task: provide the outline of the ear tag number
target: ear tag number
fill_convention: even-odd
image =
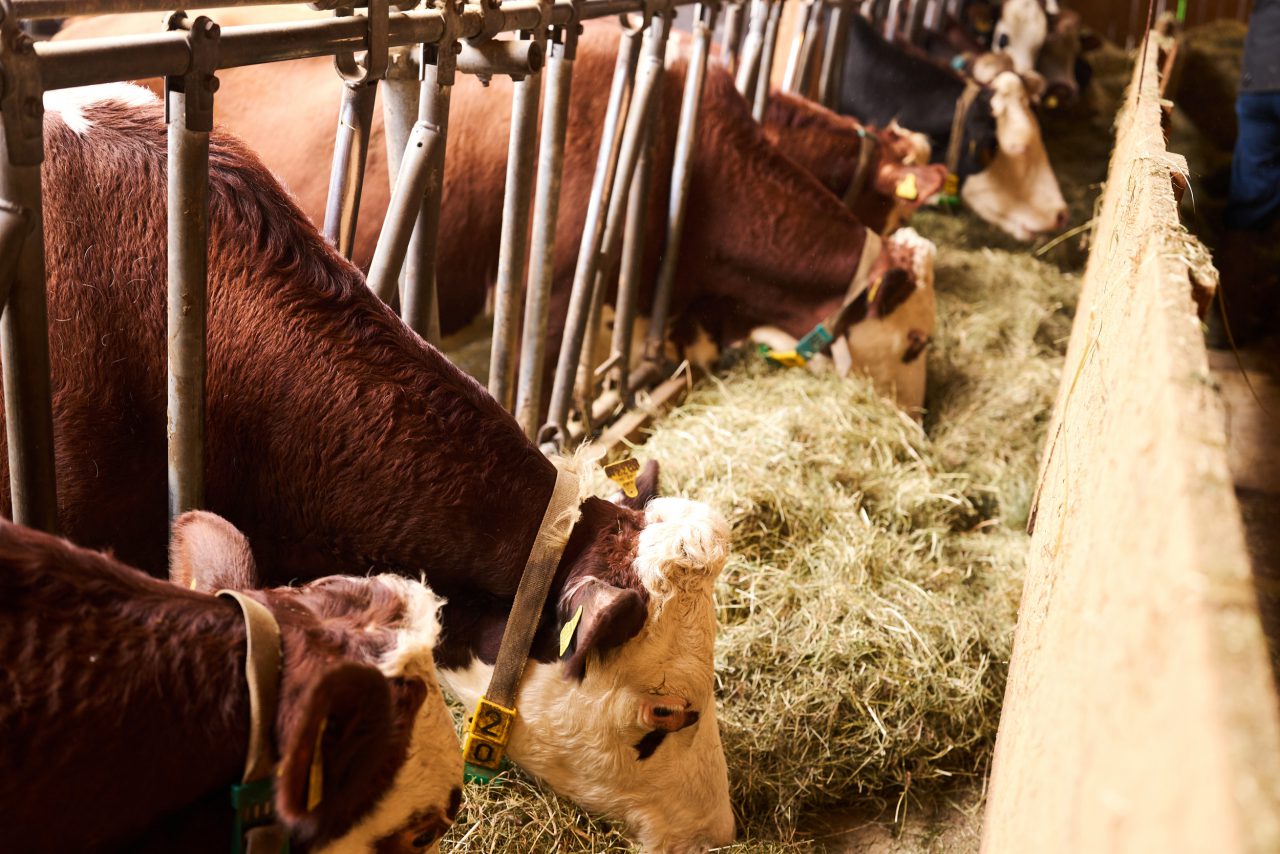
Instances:
[[[517,713],[515,709],[502,706],[482,697],[478,702],[475,710],[468,722],[463,744],[466,778],[471,781],[488,783],[502,771],[505,752]]]
[[[579,605],[571,619],[565,623],[560,632],[559,645],[559,654],[562,658],[568,649],[572,641],[577,628],[580,622],[583,612],[583,606]]]
[[[606,475],[620,486],[625,496],[629,498],[634,498],[638,496],[638,491],[636,485],[637,477],[640,470],[640,463],[633,458],[627,458],[608,465],[604,467]]]
[[[909,201],[914,201],[918,199],[919,195],[916,175],[908,172],[898,184],[895,191],[896,196],[901,199]]]

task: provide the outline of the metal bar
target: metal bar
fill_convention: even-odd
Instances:
[[[405,322],[431,344],[439,346],[441,339],[439,316],[436,261],[438,253],[438,237],[444,179],[445,153],[452,86],[439,83],[439,69],[431,63],[425,63],[421,88],[419,121],[414,128],[406,158],[416,153],[422,162],[421,187],[410,201],[416,200],[416,221],[407,251],[409,263],[405,271],[405,286],[402,315]],[[388,298],[394,290],[397,269],[389,280]],[[423,147],[419,153],[412,148],[424,136]],[[402,177],[411,171],[402,161]],[[402,184],[397,180],[397,193]]]
[[[467,74],[492,76],[496,75],[519,76],[535,74],[541,70],[543,63],[544,49],[537,40],[496,40],[475,45],[463,43],[457,60],[458,70]]]
[[[777,42],[779,22],[783,5],[782,0],[775,0],[770,5],[770,10],[766,25],[758,77],[755,88],[752,115],[757,122],[763,121],[771,86],[773,68]]]
[[[724,66],[735,73],[738,64],[744,17],[744,2],[738,0],[727,4],[724,26],[722,34],[721,51]]]
[[[0,196],[30,211],[31,228],[23,244],[0,326],[0,348],[2,352],[7,440],[13,521],[52,533],[57,532],[57,516],[47,312],[42,221],[40,165],[13,165],[7,152],[0,156]]]
[[[830,7],[827,25],[827,35],[819,81],[819,102],[828,108],[835,109],[840,96],[840,76],[843,70],[844,59],[843,55],[848,37],[848,16],[852,12],[841,2]]]
[[[795,92],[806,97],[814,90],[815,61],[819,58],[822,47],[826,9],[823,3],[815,1],[815,7],[809,21],[799,65],[799,72]]]
[[[801,76],[802,60],[809,37],[808,30],[810,21],[819,11],[815,0],[803,0],[796,22],[796,26],[787,58],[782,87],[783,91],[793,93],[798,91],[797,82]]]
[[[522,338],[517,399],[515,414],[518,422],[529,438],[534,440],[539,424],[546,346],[546,334],[555,257],[555,235],[557,227],[576,34],[576,24],[570,24],[574,32],[563,32],[564,45],[550,44],[547,58],[546,83],[532,229],[527,299]]]
[[[97,0],[91,3],[84,0],[12,0],[12,5],[17,18],[24,19],[64,18],[92,14],[97,15],[144,12],[167,12],[173,9],[173,3],[165,0]],[[259,5],[301,5],[307,0],[215,0],[202,8],[230,8]],[[355,6],[367,6],[367,2],[351,2]]]
[[[621,136],[622,118],[640,54],[641,40],[638,32],[624,28],[621,34],[612,83],[589,201],[554,379],[548,419],[539,434],[539,442],[561,444],[567,438],[567,420],[574,379],[593,297],[600,248],[605,229],[605,219]]]
[[[323,232],[325,237],[346,259],[352,257],[371,129],[378,85],[377,79],[361,83],[346,83],[343,87],[343,98],[340,108]]]
[[[716,8],[714,2],[700,7],[698,20],[693,29],[691,52],[682,100],[673,159],[665,241],[646,341],[645,360],[654,364],[661,361],[666,335],[666,330],[683,234],[692,175],[693,147],[697,139],[701,104],[712,32],[715,26]]]
[[[204,386],[205,374],[209,187],[208,178],[209,132],[187,128],[185,92],[168,92],[168,307],[167,311],[169,444],[168,448],[169,518],[204,505]]]
[[[541,77],[535,73],[515,82],[513,88],[512,112],[498,269],[495,290],[495,307],[488,387],[492,396],[504,407],[514,409],[516,355],[526,273],[532,188],[537,150],[537,132]]]
[[[749,25],[741,59],[736,69],[735,86],[744,97],[752,99],[764,44],[765,31],[769,14],[769,0],[752,0]]]

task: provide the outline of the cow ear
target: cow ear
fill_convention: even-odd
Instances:
[[[621,645],[639,633],[647,617],[647,607],[643,596],[635,590],[616,587],[595,577],[586,577],[575,584],[567,595],[562,597],[558,607],[561,634],[576,617],[577,624],[562,655],[562,660],[566,677],[580,680],[584,678],[588,653],[602,654]]]
[[[174,521],[171,532],[169,577],[171,582],[186,588],[213,593],[219,589],[241,590],[255,589],[258,585],[256,566],[248,540],[236,527],[218,515],[204,511],[188,511]]]
[[[616,503],[634,510],[642,510],[648,502],[658,496],[659,476],[659,463],[655,460],[649,460],[644,465],[637,479],[636,484],[637,495],[629,498],[622,493]]]
[[[378,783],[391,747],[392,703],[390,689],[384,676],[375,667],[347,662],[329,668],[302,691],[302,698],[293,709],[283,704],[280,712],[282,755],[277,773],[276,810],[293,837],[305,842],[322,838],[331,839],[346,832],[358,817],[368,811],[377,799]]]

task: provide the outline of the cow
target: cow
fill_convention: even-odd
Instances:
[[[682,349],[709,339],[718,349],[744,339],[757,326],[772,324],[800,338],[841,305],[861,269],[875,282],[889,269],[875,258],[880,243],[824,186],[769,144],[726,70],[714,64],[708,67],[701,125],[693,157],[690,197],[673,298],[671,334]],[[440,327],[447,337],[483,314],[498,260],[509,127],[510,81],[496,76],[486,87],[473,77],[461,76],[453,88],[438,259]],[[214,118],[249,144],[292,191],[302,208],[319,222],[325,209],[339,86],[330,59],[313,59],[272,66],[221,71]],[[564,161],[545,372],[549,374],[562,336],[609,87],[588,83],[610,79],[617,50],[617,27],[588,23],[579,42]],[[684,60],[670,62],[662,84],[663,108],[654,125],[656,182],[644,236],[647,251],[637,309],[643,319],[649,316],[665,227],[670,169],[685,71]],[[355,264],[369,265],[389,198],[382,120],[375,116],[355,244]],[[139,29],[138,16],[109,16],[81,21],[63,31],[61,38],[78,38]],[[216,13],[226,24],[256,21],[266,12],[227,10]],[[917,410],[924,401],[898,396],[905,408]]]
[[[7,744],[0,756],[0,791],[8,818],[0,826],[0,848],[6,851],[224,852],[233,834],[232,785],[241,782],[250,745],[251,707],[246,675],[246,623],[239,604],[209,594],[220,589],[247,590],[254,561],[244,536],[214,514],[196,512],[176,520],[173,554],[178,575],[198,574],[209,583],[198,591],[150,577],[109,556],[0,520],[0,726]],[[275,618],[282,654],[279,672],[262,675],[278,683],[278,707],[261,725],[280,750],[272,802],[295,852],[406,852],[434,848],[460,807],[462,766],[458,742],[432,663],[442,601],[425,586],[399,575],[335,577],[296,587],[245,593]]]
[[[435,659],[443,684],[465,700],[488,678],[523,570],[558,473],[493,397],[414,333],[370,291],[358,269],[335,253],[257,157],[237,140],[215,129],[210,141],[209,328],[206,395],[205,504],[245,533],[265,583],[275,585],[346,573],[391,573],[424,579],[446,601]],[[508,752],[513,760],[589,810],[621,818],[644,846],[659,852],[697,850],[731,841],[735,828],[715,710],[713,586],[728,553],[726,523],[705,505],[670,497],[634,508],[583,495],[539,625],[518,700],[520,717]],[[125,84],[46,94],[43,196],[60,531],[89,548],[112,548],[123,561],[157,575],[166,572],[165,258],[166,134],[162,107],[147,90]],[[576,616],[579,622],[566,656],[557,649],[560,629]],[[697,723],[670,733],[668,708]]]
[[[1001,73],[974,90],[961,76],[884,42],[865,20],[853,15],[842,74],[839,112],[880,127],[894,120],[929,137],[935,157],[955,160],[949,164],[959,178],[961,198],[975,214],[1024,242],[1064,226],[1069,212],[1048,158],[1023,79],[1011,72]],[[961,132],[954,158],[948,158],[953,126],[962,107]]]
[[[762,124],[766,138],[787,156],[810,172],[828,189],[848,203],[859,221],[880,234],[889,234],[924,204],[943,190],[947,172],[944,166],[929,163],[932,146],[920,135],[906,131],[894,123],[883,129],[865,127],[849,117],[840,115],[800,96],[775,91],[770,97]],[[868,163],[862,191],[852,200],[847,198],[862,161],[862,147],[870,137],[877,146],[875,158]]]

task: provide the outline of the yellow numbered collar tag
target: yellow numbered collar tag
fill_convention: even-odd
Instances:
[[[895,191],[896,196],[901,199],[909,201],[916,201],[919,196],[916,174],[908,172],[898,184]]]
[[[489,783],[502,769],[502,764],[517,714],[515,708],[507,708],[482,697],[478,702],[475,710],[469,720],[463,743],[463,750],[466,776],[469,780]]]
[[[957,173],[948,173],[944,185],[944,195],[951,196],[957,196],[959,188],[959,179]]]
[[[625,496],[629,498],[634,498],[638,496],[638,492],[636,484],[638,475],[640,471],[640,464],[633,458],[627,458],[603,467],[607,476],[613,481],[620,486]]]

